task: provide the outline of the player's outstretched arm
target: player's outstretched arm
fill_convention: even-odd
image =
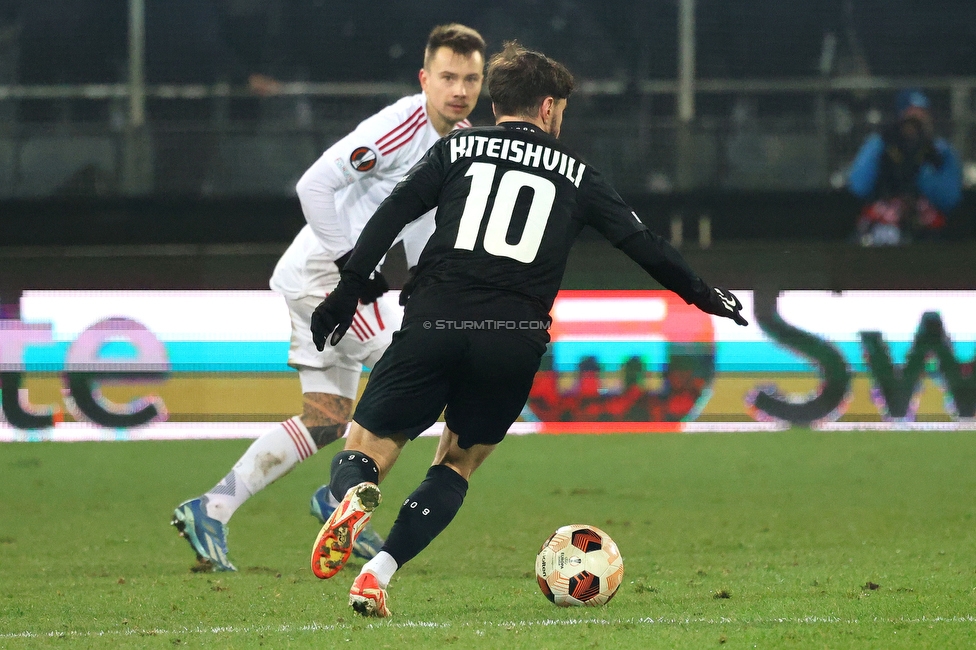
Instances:
[[[660,236],[649,231],[636,214],[596,170],[590,168],[581,188],[579,199],[586,222],[594,227],[619,249],[629,256],[664,287],[676,293],[689,304],[693,304],[704,312],[733,319],[738,325],[748,325],[747,321],[741,316],[741,303],[729,291],[710,287],[691,269],[678,251]]]
[[[339,342],[351,324],[359,302],[368,293],[370,275],[393,244],[404,226],[425,214],[435,206],[440,187],[439,166],[436,162],[431,163],[431,154],[437,149],[437,144],[425,158],[414,167],[377,209],[364,228],[352,253],[343,265],[338,285],[313,312],[310,329],[317,349],[323,351],[327,338],[333,347]]]
[[[689,304],[693,304],[706,313],[729,318],[743,326],[748,325],[748,321],[741,315],[742,303],[728,290],[709,286],[695,274],[677,250],[661,237],[646,230],[632,234],[616,245],[664,287],[676,293]]]
[[[345,267],[346,271],[357,273],[363,277],[367,277],[394,243],[403,228],[436,207],[442,183],[443,173],[443,148],[442,141],[434,145],[424,158],[413,167],[381,204],[365,226]]]

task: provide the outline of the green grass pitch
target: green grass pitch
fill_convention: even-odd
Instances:
[[[775,433],[679,435],[529,436],[508,438],[473,479],[465,506],[450,527],[425,551],[396,575],[390,589],[391,620],[361,620],[347,606],[348,588],[360,565],[354,561],[332,581],[315,580],[307,564],[317,525],[307,512],[308,497],[325,480],[335,444],[245,504],[230,523],[230,549],[238,574],[191,574],[192,552],[168,524],[174,506],[219,481],[249,443],[245,441],[133,443],[21,443],[0,445],[0,647],[171,647],[530,648],[718,648],[970,647],[976,637],[976,435],[972,432],[819,433],[797,430]],[[617,542],[624,558],[625,580],[614,600],[603,608],[562,609],[549,604],[536,585],[533,566],[538,547],[557,526],[585,522],[604,528]],[[372,520],[380,532],[388,530],[403,499],[422,478],[436,442],[425,438],[410,444],[384,486],[384,502]]]

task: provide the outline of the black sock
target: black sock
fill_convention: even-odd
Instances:
[[[468,482],[452,469],[443,465],[435,465],[430,468],[424,481],[405,501],[382,549],[390,554],[400,568],[429,545],[431,541],[447,527],[461,507],[468,487]]]
[[[349,489],[363,482],[379,483],[377,464],[369,457],[359,451],[342,451],[333,458],[331,466],[331,475],[329,485],[331,493],[337,500],[341,501]]]

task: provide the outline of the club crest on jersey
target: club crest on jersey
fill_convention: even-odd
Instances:
[[[367,147],[358,147],[350,154],[350,162],[354,169],[360,172],[366,172],[372,169],[375,165],[377,161],[377,156],[374,151]]]

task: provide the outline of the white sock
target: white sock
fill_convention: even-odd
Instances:
[[[228,475],[205,495],[208,499],[207,514],[225,524],[229,521],[234,512],[249,498],[291,470],[299,463],[316,452],[317,448],[300,417],[296,416],[279,424],[275,428],[256,439],[234,466]]]
[[[397,563],[391,555],[384,551],[380,551],[376,556],[367,562],[362,568],[361,573],[369,572],[375,575],[381,588],[386,589],[391,579],[398,567]]]

